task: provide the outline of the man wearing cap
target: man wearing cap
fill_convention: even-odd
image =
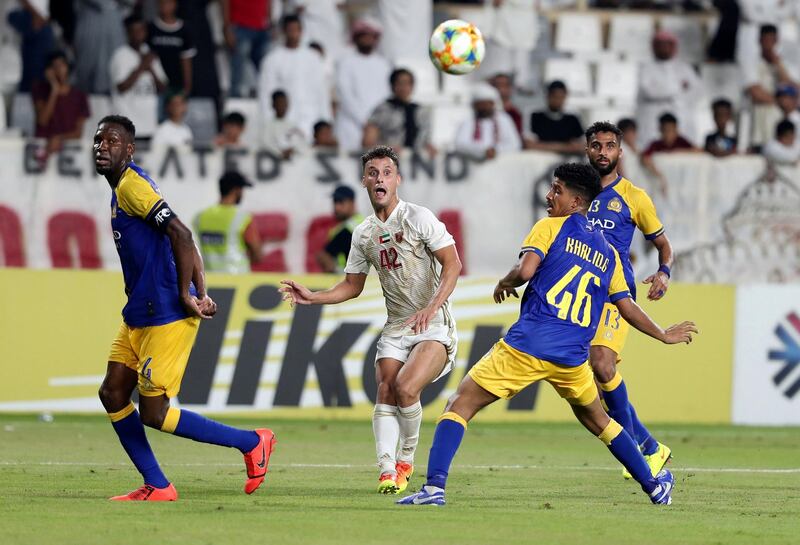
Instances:
[[[261,260],[261,242],[256,228],[252,220],[252,215],[239,209],[243,194],[243,187],[253,187],[239,172],[230,171],[223,174],[219,181],[220,203],[201,212],[195,219],[194,227],[198,237],[206,271],[238,274],[250,272],[250,265]]]
[[[356,212],[355,199],[355,193],[350,187],[342,185],[336,188],[332,194],[334,215],[339,223],[329,231],[328,241],[324,248],[316,254],[316,258],[323,271],[327,273],[341,273],[346,265],[351,245],[352,234],[357,225],[363,221],[363,216]]]
[[[336,93],[339,103],[336,119],[336,134],[341,148],[346,151],[356,151],[362,149],[363,130],[373,110],[390,96],[389,78],[391,71],[390,63],[375,50],[380,38],[381,28],[379,23],[365,18],[354,22],[351,33],[354,47],[343,55],[337,66],[336,75]]]

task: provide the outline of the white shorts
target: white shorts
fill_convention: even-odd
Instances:
[[[391,336],[381,335],[377,343],[376,366],[379,359],[386,358],[391,358],[405,363],[413,348],[422,341],[436,341],[442,343],[447,351],[447,361],[441,373],[435,378],[433,382],[449,373],[454,367],[458,341],[455,327],[440,325],[429,327],[425,332],[416,335],[398,336]]]

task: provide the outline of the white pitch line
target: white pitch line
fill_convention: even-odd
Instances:
[[[453,467],[460,469],[520,470],[548,470],[571,471],[618,471],[620,467],[612,466],[566,466],[544,465],[459,465]],[[714,468],[692,467],[670,467],[671,470],[680,472],[711,473],[743,473],[766,474],[800,474],[800,468]],[[0,466],[130,466],[128,462],[75,462],[53,461],[30,462],[0,461]],[[272,467],[338,469],[372,469],[375,465],[367,464],[328,464],[291,463],[287,464],[272,464]],[[181,467],[240,467],[242,463],[163,463],[162,466]]]

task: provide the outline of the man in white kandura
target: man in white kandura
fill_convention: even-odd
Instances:
[[[397,154],[388,146],[376,146],[362,156],[363,175],[362,184],[366,189],[375,212],[355,228],[345,271],[346,277],[330,289],[314,292],[290,280],[282,281],[284,298],[296,304],[334,304],[358,297],[362,292],[371,264],[377,271],[385,299],[388,317],[377,346],[376,365],[377,392],[373,423],[380,474],[378,492],[388,494],[404,491],[413,472],[413,458],[418,443],[422,412],[420,397],[423,388],[452,370],[457,349],[456,326],[448,299],[454,288],[461,270],[461,264],[453,238],[429,209],[399,200],[397,188],[401,181]]]

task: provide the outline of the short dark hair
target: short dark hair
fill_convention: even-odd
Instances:
[[[296,23],[302,26],[301,20],[299,16],[295,14],[289,14],[284,16],[281,22],[281,26],[282,30],[286,30],[289,24]]]
[[[49,67],[55,60],[60,59],[64,60],[68,65],[69,63],[68,57],[65,51],[59,49],[51,51],[47,56],[45,66]]]
[[[718,98],[712,102],[712,111],[721,108],[725,108],[731,110],[733,109],[732,103],[728,99],[722,98]]]
[[[778,138],[790,132],[795,132],[796,127],[794,123],[787,119],[779,122],[776,126],[775,132],[776,138]]]
[[[235,188],[252,187],[252,185],[239,171],[231,170],[226,172],[219,178],[219,190],[222,197],[223,197],[231,193]]]
[[[608,132],[613,133],[616,137],[618,143],[621,140],[623,133],[616,125],[608,121],[597,121],[587,128],[585,132],[585,137],[588,144],[592,137],[601,132]]]
[[[623,118],[618,121],[617,126],[623,133],[631,129],[636,130],[638,126],[635,120],[631,118]]]
[[[672,123],[677,124],[677,120],[676,116],[671,113],[668,112],[663,114],[658,118],[659,124],[670,123]]]
[[[389,81],[392,88],[395,85],[400,76],[404,75],[408,75],[411,79],[413,85],[415,79],[413,73],[409,70],[405,68],[397,68],[391,72]]]
[[[324,128],[328,127],[329,128],[333,126],[327,121],[321,120],[316,122],[313,126],[313,135],[315,136]]]
[[[762,37],[766,34],[778,34],[778,29],[776,25],[770,24],[763,24],[765,25],[761,25],[760,30],[759,36]]]
[[[135,126],[130,119],[121,115],[113,114],[103,117],[98,123],[98,127],[102,124],[115,124],[120,126],[129,134],[131,139],[135,138],[136,131]]]
[[[280,89],[274,91],[271,96],[271,100],[273,101],[280,97],[283,97],[288,99],[288,95],[287,94],[284,90]]]
[[[246,120],[243,114],[237,111],[233,111],[225,115],[222,121],[223,124],[233,124],[241,126],[244,126]]]
[[[580,196],[585,202],[587,207],[596,197],[602,189],[599,174],[594,167],[588,164],[578,163],[564,163],[555,168],[554,174],[555,178],[563,181],[565,186]]]
[[[362,168],[363,169],[369,161],[378,158],[390,158],[394,163],[399,171],[399,159],[397,154],[391,147],[383,145],[379,145],[370,149],[361,156]]]
[[[563,90],[564,92],[568,91],[565,83],[561,80],[554,80],[548,84],[547,89],[547,93],[549,94],[557,90]]]
[[[144,19],[138,14],[134,13],[126,17],[123,22],[126,29],[128,29],[132,24],[140,23],[144,24]]]

